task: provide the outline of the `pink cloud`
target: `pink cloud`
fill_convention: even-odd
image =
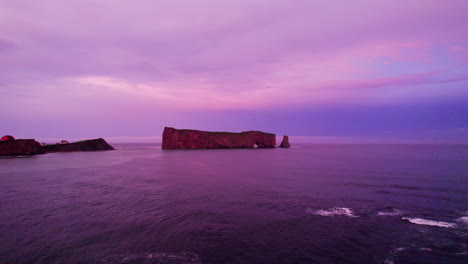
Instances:
[[[443,89],[449,98],[459,89],[441,85],[466,74],[460,71],[460,57],[466,57],[466,27],[468,2],[455,0],[443,1],[430,0],[402,1],[304,1],[268,0],[217,1],[213,0],[176,2],[172,1],[90,1],[12,1],[4,3],[0,15],[0,71],[0,90],[15,90],[14,94],[9,96],[15,104],[33,105],[62,98],[57,102],[68,102],[78,108],[93,98],[109,98],[109,105],[126,100],[169,108],[226,109],[262,108],[337,103],[356,103],[375,100],[382,101],[390,94],[398,94],[409,100],[439,96]],[[67,103],[57,103],[43,106],[50,111],[67,105]],[[425,86],[440,83],[440,89],[436,91]],[[451,59],[440,51],[447,51],[455,55]],[[35,96],[23,98],[24,93]]]

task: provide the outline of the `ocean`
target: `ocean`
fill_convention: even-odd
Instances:
[[[31,157],[0,159],[0,263],[103,264],[171,264],[328,263],[380,263],[384,264],[439,263],[468,263],[468,145],[342,144],[294,144],[292,149],[161,150],[158,144],[114,144],[115,151],[56,153]]]

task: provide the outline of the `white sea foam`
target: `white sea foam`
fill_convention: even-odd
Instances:
[[[395,209],[391,210],[393,211],[388,211],[378,212],[377,215],[380,216],[395,216],[402,215],[403,213],[402,211]]]
[[[108,264],[115,264],[138,263],[149,263],[148,260],[152,263],[163,263],[194,264],[203,264],[200,260],[198,255],[191,252],[169,253],[171,252],[151,252],[143,254],[131,254],[133,253],[118,255],[111,255],[106,258],[102,259],[103,263]]]
[[[400,248],[396,248],[395,247],[394,252],[400,252],[405,250],[407,248],[403,247],[398,247]]]
[[[461,217],[457,219],[456,220],[456,221],[461,222],[465,224],[468,224],[468,216],[463,216],[465,217]]]
[[[452,223],[444,222],[440,221],[436,221],[419,218],[413,218],[403,217],[402,219],[414,224],[423,225],[434,226],[438,227],[451,228],[456,228],[457,226],[456,224]]]
[[[432,251],[432,249],[430,248],[419,248],[419,250],[424,251]]]
[[[307,211],[306,212],[311,214],[325,216],[329,216],[342,215],[350,217],[357,217],[351,209],[343,207],[336,207],[326,210],[317,210],[307,209]]]

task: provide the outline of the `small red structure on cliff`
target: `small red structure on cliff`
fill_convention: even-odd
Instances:
[[[16,139],[12,136],[10,135],[6,135],[2,137],[1,136],[0,141],[7,141],[14,140]]]

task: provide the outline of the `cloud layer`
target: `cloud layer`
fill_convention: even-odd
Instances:
[[[111,118],[164,111],[176,114],[189,111],[271,111],[277,109],[299,109],[338,105],[399,104],[427,104],[448,102],[468,97],[468,44],[468,2],[461,0],[410,0],[381,1],[367,0],[347,1],[321,0],[317,1],[251,0],[222,1],[216,0],[91,1],[27,0],[10,1],[0,0],[0,91],[3,97],[0,116],[7,114],[22,120],[27,117],[60,119],[64,116],[80,119],[95,114]],[[8,129],[14,130],[18,124],[12,122]]]

